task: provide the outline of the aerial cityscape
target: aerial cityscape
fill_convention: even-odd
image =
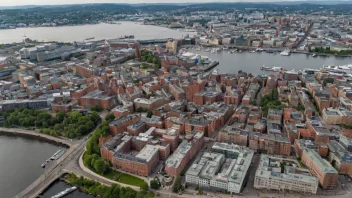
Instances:
[[[225,197],[269,198],[274,197],[323,197],[349,198],[352,191],[352,5],[351,1],[243,2],[178,2],[131,2],[103,3],[55,5],[56,1],[41,5],[17,1],[12,4],[0,4],[0,197],[33,198],[94,198],[133,198],[170,197],[178,198]]]

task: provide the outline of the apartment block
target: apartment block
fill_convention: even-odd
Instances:
[[[322,189],[332,189],[336,188],[338,181],[338,173],[335,168],[332,167],[330,163],[321,157],[318,153],[313,150],[307,148],[303,149],[303,150],[301,159],[304,164],[308,167],[311,172],[311,174],[317,177],[319,181],[319,183]]]
[[[262,154],[260,157],[260,161],[257,169],[255,175],[254,184],[254,188],[259,189],[263,189],[283,191],[292,191],[302,193],[316,194],[318,187],[318,179],[310,174],[308,169],[299,168],[297,163],[293,160],[281,158],[272,157],[268,155]],[[280,167],[284,167],[283,169]]]
[[[191,139],[185,140],[181,143],[170,157],[166,160],[165,165],[165,172],[170,175],[174,176],[178,176],[183,170],[198,151],[200,150],[204,143],[204,134],[201,132],[194,132],[192,135]]]
[[[223,143],[216,143],[212,148],[214,152],[205,152],[200,159],[196,160],[187,171],[185,175],[186,177],[186,183],[192,185],[207,189],[232,193],[236,193],[237,194],[241,192],[246,182],[250,167],[253,156],[253,151],[245,147],[234,145],[227,144]]]
[[[127,127],[139,121],[140,121],[140,117],[136,115],[127,115],[129,116],[121,117],[119,118],[114,120],[109,123],[109,130],[111,134],[116,135],[123,132],[127,131]]]
[[[170,102],[170,100],[166,98],[160,97],[151,97],[150,99],[140,98],[138,98],[134,99],[134,103],[135,107],[136,110],[140,108],[143,108],[145,110],[154,110]]]
[[[329,161],[332,165],[338,172],[340,174],[348,174],[348,175],[352,174],[352,153],[349,152],[341,143],[336,141],[337,140],[332,140],[326,145],[328,145],[329,151],[329,155],[328,157]]]

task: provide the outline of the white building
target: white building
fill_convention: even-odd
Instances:
[[[255,175],[254,188],[259,189],[264,189],[284,191],[286,190],[298,192],[316,194],[318,186],[318,179],[310,175],[309,169],[298,168],[296,163],[292,160],[289,160],[281,158],[277,158],[262,154],[258,168]]]
[[[201,158],[196,160],[186,172],[186,183],[193,185],[198,186],[205,189],[215,190],[219,190],[224,192],[235,193],[240,193],[244,185],[245,181],[253,156],[253,151],[248,148],[236,145],[231,145],[224,143],[215,143],[212,148],[214,152],[210,153],[206,151]]]

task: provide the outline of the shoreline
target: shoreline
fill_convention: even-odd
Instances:
[[[26,130],[14,128],[6,128],[0,127],[0,135],[17,136],[33,139],[40,140],[57,145],[63,146],[67,148],[71,148],[72,144],[67,140],[62,139],[44,134],[41,134],[37,132],[33,131]]]

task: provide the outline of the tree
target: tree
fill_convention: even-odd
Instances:
[[[282,162],[281,164],[280,162],[281,173],[284,173],[285,170],[286,162]]]
[[[110,113],[106,115],[105,120],[110,122],[111,121],[115,119],[115,118],[114,114]]]
[[[65,112],[61,111],[60,111],[56,113],[56,118],[57,122],[62,123],[60,122],[64,122],[63,121],[67,116]]]
[[[160,60],[159,59],[158,57],[153,57],[153,61],[151,61],[155,64],[158,64]]]
[[[252,73],[250,73],[249,72],[248,77],[252,78],[250,77],[253,77]]]
[[[325,78],[327,79],[324,79],[323,83],[324,87],[329,83],[333,84],[334,83],[334,79],[330,78]]]
[[[159,184],[156,180],[151,180],[150,183],[150,187],[153,189],[159,189],[160,185]]]
[[[150,118],[151,118],[153,114],[152,111],[148,110],[147,113],[147,117]]]
[[[140,185],[140,189],[144,191],[148,191],[149,189],[149,187],[147,183],[144,183]]]
[[[136,111],[139,112],[144,112],[144,109],[142,107],[138,107]]]
[[[198,188],[198,193],[199,195],[203,195],[203,189],[202,188]]]
[[[252,102],[251,100],[251,105],[256,106],[257,106],[257,102],[258,101],[254,100]]]
[[[92,111],[101,112],[103,109],[99,106],[101,105],[96,104],[98,105],[95,105],[92,107],[91,108]]]
[[[89,169],[91,167],[91,163],[92,157],[91,155],[85,154],[83,159],[84,165],[88,166]]]
[[[94,168],[97,173],[101,174],[106,173],[107,169],[108,168],[106,163],[100,158],[94,161]]]
[[[298,111],[304,111],[305,109],[303,105],[299,102],[297,108]]]
[[[177,176],[174,183],[172,190],[174,193],[178,193],[184,189],[183,184],[182,186],[180,178],[181,177]]]
[[[149,63],[153,63],[153,57],[152,56],[148,56],[147,61]]]

